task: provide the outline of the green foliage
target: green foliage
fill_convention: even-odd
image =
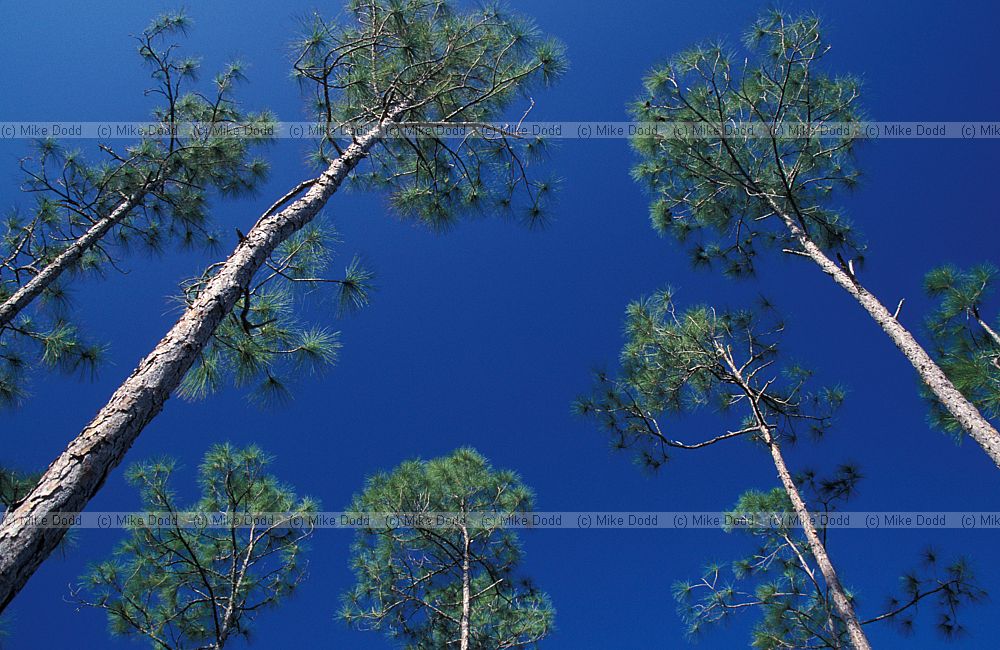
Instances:
[[[342,151],[335,129],[344,128],[356,133],[392,115],[404,128],[428,122],[468,125],[495,119],[532,85],[551,81],[563,67],[559,46],[543,39],[531,24],[490,9],[472,13],[455,12],[447,2],[370,0],[350,3],[345,20],[332,24],[315,15],[297,48],[294,70],[305,88],[311,90],[318,119],[330,130],[320,146],[316,161],[326,165]],[[295,235],[275,253],[223,323],[180,389],[183,396],[200,397],[219,388],[228,374],[233,376],[237,385],[256,384],[255,395],[265,400],[285,399],[289,393],[283,376],[321,369],[334,361],[339,344],[335,332],[301,327],[294,317],[295,287],[308,288],[322,282],[338,284],[338,312],[355,311],[368,303],[373,277],[355,258],[338,281],[321,277],[331,257],[321,231],[311,227]],[[444,226],[461,213],[491,203],[511,208],[518,190],[530,198],[528,212],[537,217],[551,185],[528,179],[526,151],[532,148],[516,134],[500,133],[488,130],[455,142],[418,127],[413,133],[391,130],[366,157],[370,172],[354,178],[363,185],[388,186],[393,206],[436,227]],[[217,269],[217,264],[185,286],[185,299],[189,305]]]
[[[332,259],[331,246],[338,242],[335,231],[321,224],[313,223],[291,236],[270,257],[233,309],[223,320],[193,368],[184,379],[179,392],[183,396],[194,399],[202,398],[219,389],[230,376],[238,387],[252,386],[252,397],[265,402],[282,401],[290,396],[286,378],[318,373],[335,363],[340,348],[339,333],[301,324],[296,317],[297,308],[305,294],[323,285],[336,286],[337,314],[352,312],[367,306],[374,276],[354,257],[348,264],[341,279],[323,277]],[[184,300],[190,305],[220,266],[215,264],[200,277],[184,285]]]
[[[153,109],[150,127],[138,141],[119,151],[102,144],[107,161],[89,164],[80,151],[66,149],[54,140],[38,142],[36,156],[23,166],[27,178],[23,189],[38,196],[33,215],[8,222],[7,237],[20,246],[18,253],[38,262],[53,259],[65,246],[115,210],[128,197],[135,197],[137,204],[77,270],[104,266],[113,259],[110,244],[125,248],[138,245],[150,250],[160,250],[169,238],[188,245],[198,243],[214,244],[215,236],[208,228],[206,196],[211,189],[229,196],[253,191],[266,176],[267,166],[263,160],[252,156],[252,149],[270,140],[268,128],[275,122],[269,113],[250,113],[242,110],[233,97],[234,88],[244,79],[240,64],[230,64],[206,87],[186,87],[197,83],[198,65],[196,59],[177,59],[176,45],[166,40],[186,30],[188,22],[183,15],[169,15],[158,18],[139,37],[139,54],[157,85],[145,93],[162,101]],[[250,134],[246,137],[231,137],[234,132]]]
[[[47,321],[43,318],[22,317],[5,328],[0,328],[0,407],[17,406],[28,394],[25,385],[28,371],[35,359],[47,367],[59,369],[66,372],[92,376],[103,357],[104,347],[87,341],[79,335],[77,328],[66,321],[64,310],[53,312],[53,318]]]
[[[346,9],[347,17],[341,23],[329,23],[317,16],[306,24],[296,48],[295,73],[309,91],[316,118],[331,131],[316,153],[316,161],[325,165],[340,148],[334,136],[342,128],[361,130],[400,109],[404,128],[389,134],[369,156],[369,172],[356,175],[361,185],[388,188],[392,206],[401,214],[438,229],[451,225],[460,214],[497,210],[508,212],[523,203],[522,216],[531,225],[542,218],[554,181],[538,181],[528,176],[530,160],[543,148],[541,141],[492,125],[533,86],[549,84],[566,69],[562,45],[542,36],[530,20],[507,14],[492,6],[476,11],[461,11],[445,0],[351,0]],[[465,125],[471,130],[468,137],[447,137],[433,128],[441,124]]]
[[[40,474],[25,474],[16,470],[0,467],[0,505],[5,510],[9,510],[27,495],[35,485],[40,477]]]
[[[999,272],[993,265],[985,264],[963,271],[951,266],[945,266],[932,271],[925,277],[925,289],[930,296],[939,300],[938,306],[928,319],[928,328],[933,338],[935,354],[939,365],[949,379],[987,418],[996,419],[1000,414],[1000,337],[997,333],[1000,328],[1000,318],[994,316],[991,325],[989,316],[984,313]],[[925,389],[924,394],[931,404],[931,417],[935,425],[960,436],[964,429],[947,410]]]
[[[719,264],[728,275],[743,276],[752,273],[762,243],[798,250],[778,212],[788,215],[816,244],[834,250],[861,246],[849,222],[827,204],[836,188],[853,188],[859,176],[851,161],[857,133],[834,136],[824,135],[821,129],[835,123],[854,124],[863,119],[856,105],[860,92],[858,80],[847,77],[834,77],[821,71],[818,64],[829,49],[815,17],[790,18],[776,10],[758,20],[745,40],[745,52],[738,53],[722,45],[705,45],[683,53],[649,73],[645,81],[646,94],[630,108],[634,119],[646,123],[681,123],[679,133],[667,124],[632,141],[642,161],[633,168],[633,177],[652,192],[651,217],[656,230],[673,235],[682,242],[693,241],[692,255],[696,264]]]
[[[463,607],[462,588],[466,577],[471,595],[469,611],[469,648],[489,649],[533,646],[551,631],[554,614],[549,598],[525,580],[514,576],[523,554],[517,535],[496,518],[491,525],[460,516],[454,528],[416,523],[412,526],[379,521],[358,531],[351,558],[357,584],[344,598],[340,618],[361,629],[381,630],[411,648],[442,648],[457,644]],[[379,473],[368,478],[364,492],[356,496],[350,508],[356,518],[377,513],[425,514],[430,513],[494,513],[498,515],[531,512],[534,496],[515,473],[493,469],[486,459],[471,449],[461,449],[448,456],[428,461],[408,460],[390,473]],[[470,570],[462,569],[466,560]]]
[[[93,371],[100,359],[101,346],[86,342],[71,322],[70,303],[66,289],[73,275],[102,272],[116,267],[116,257],[136,247],[158,253],[171,239],[185,245],[214,245],[218,238],[211,230],[206,210],[209,191],[231,196],[252,191],[265,177],[267,165],[250,154],[255,147],[268,141],[267,130],[274,120],[269,114],[243,112],[233,97],[234,86],[243,78],[239,65],[229,65],[207,88],[191,87],[197,80],[197,61],[177,58],[175,45],[167,40],[185,32],[190,23],[181,13],[158,17],[139,37],[139,54],[157,85],[146,93],[162,101],[153,111],[152,130],[120,152],[106,144],[99,145],[106,159],[89,163],[81,152],[48,139],[36,143],[34,156],[21,163],[25,178],[22,190],[36,197],[32,211],[14,210],[0,223],[0,299],[5,300],[36,277],[70,247],[81,247],[82,253],[53,280],[48,280],[38,301],[0,326],[0,403],[13,406],[26,396],[25,371],[35,358],[64,369]],[[246,128],[252,137],[230,137],[230,130]],[[90,244],[80,244],[85,234],[101,232]]]
[[[769,436],[777,440],[794,441],[802,431],[820,437],[831,423],[832,413],[843,401],[843,391],[833,386],[808,390],[811,372],[791,364],[778,371],[778,338],[784,327],[766,304],[759,310],[721,312],[704,305],[678,312],[670,289],[631,304],[627,309],[626,342],[620,358],[621,368],[619,377],[597,372],[597,388],[591,397],[580,399],[575,406],[580,414],[595,417],[610,434],[615,449],[636,448],[640,463],[655,470],[668,459],[671,449],[696,449],[733,438],[746,437],[767,443],[758,419],[765,423]],[[742,408],[739,425],[700,442],[684,442],[670,436],[657,419],[660,414],[689,413],[710,405],[725,413]]]
[[[737,531],[755,540],[754,551],[727,564],[709,564],[698,580],[674,584],[674,594],[689,635],[694,638],[742,613],[753,612],[759,617],[752,630],[751,647],[772,650],[787,648],[849,648],[846,630],[833,605],[829,591],[823,583],[808,544],[794,521],[792,508],[784,489],[776,488],[766,492],[746,491],[726,516],[726,532]],[[936,612],[938,630],[947,638],[956,638],[964,631],[957,617],[962,606],[979,602],[985,597],[965,559],[960,558],[947,565],[940,562],[937,553],[928,549],[919,566],[902,576],[900,594],[887,599],[882,612],[862,621],[865,626],[889,621],[905,633],[912,632],[920,605],[932,604]],[[831,515],[855,493],[861,474],[853,465],[840,466],[830,478],[819,479],[812,471],[795,478],[801,492],[807,497],[825,547],[828,543],[827,524]]]
[[[297,497],[291,488],[266,471],[271,459],[256,446],[238,450],[226,444],[211,447],[199,469],[200,500],[184,509],[170,483],[176,464],[171,460],[142,463],[129,468],[127,479],[141,491],[143,512],[173,515],[183,512],[204,514],[200,521],[176,523],[167,519],[133,524],[129,538],[119,545],[111,559],[92,566],[74,597],[79,603],[106,610],[112,634],[146,638],[154,647],[178,650],[185,648],[220,648],[233,637],[248,637],[258,613],[285,600],[304,576],[303,541],[310,535],[309,516],[318,508],[311,499]],[[212,515],[226,515],[222,525],[212,525]],[[279,513],[272,518],[255,517],[260,513]]]

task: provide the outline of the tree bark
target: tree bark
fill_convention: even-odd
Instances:
[[[759,406],[760,394],[749,385],[727,350],[718,345],[717,349],[725,361],[736,382],[751,406],[755,424],[770,452],[781,483],[802,526],[808,544],[832,597],[834,607],[846,626],[853,649],[858,650],[872,650],[863,630],[862,626],[842,585],[821,539],[810,517],[811,513],[801,496],[782,455],[779,444]]]
[[[126,453],[146,425],[156,416],[209,341],[219,323],[228,314],[267,258],[282,242],[313,219],[346,178],[382,136],[387,123],[398,118],[403,110],[397,110],[352,144],[323,173],[304,195],[286,208],[274,214],[266,213],[250,231],[183,315],[93,419],[48,468],[32,491],[0,526],[0,613],[6,607],[65,534],[65,529],[34,526],[27,522],[58,513],[82,511]]]
[[[834,606],[844,623],[853,647],[857,650],[870,650],[871,647],[863,631],[862,626],[844,589],[815,527],[810,518],[810,513],[799,492],[786,465],[778,444],[767,426],[763,425],[761,429],[770,450],[777,473],[790,500],[797,517],[801,521],[807,542],[832,596]]]
[[[62,274],[80,260],[84,254],[96,245],[114,226],[122,221],[142,200],[147,190],[141,190],[120,202],[109,215],[96,221],[82,236],[77,239],[50,262],[38,273],[0,304],[0,328],[8,324],[26,307],[46,289],[50,287]]]
[[[468,650],[470,638],[471,581],[470,544],[470,538],[467,528],[462,527],[463,539],[462,576],[462,609],[460,621],[460,650]]]
[[[808,257],[859,303],[880,326],[911,363],[926,386],[995,463],[1000,468],[1000,433],[954,385],[935,362],[910,333],[877,298],[858,282],[857,278],[847,272],[825,254],[794,219],[769,200],[770,205],[781,218],[802,249],[802,253]]]

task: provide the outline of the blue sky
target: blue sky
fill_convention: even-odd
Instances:
[[[435,234],[392,216],[383,196],[355,193],[336,195],[324,214],[343,232],[342,261],[360,252],[379,275],[372,307],[338,324],[345,345],[339,365],[320,379],[302,378],[289,405],[262,411],[233,389],[196,404],[174,399],[141,436],[126,463],[169,453],[181,459],[180,491],[193,496],[196,463],[212,442],[257,443],[277,457],[273,471],[333,511],[346,505],[367,474],[414,456],[432,457],[472,444],[499,467],[516,469],[537,492],[539,510],[722,510],[745,488],[777,485],[768,457],[731,445],[676,458],[655,477],[639,472],[626,454],[613,454],[594,424],[571,415],[570,401],[589,388],[592,367],[613,364],[620,347],[624,306],[668,283],[680,288],[679,300],[739,306],[766,292],[790,318],[786,348],[827,380],[848,386],[849,398],[828,440],[789,451],[794,468],[857,461],[867,476],[854,507],[859,510],[999,510],[1000,474],[977,447],[929,429],[911,368],[847,295],[802,260],[774,260],[755,281],[736,283],[691,268],[684,251],[649,228],[645,195],[627,176],[633,157],[624,140],[560,141],[548,163],[564,181],[551,223],[538,232],[496,219],[466,222],[447,234]],[[906,298],[902,321],[918,332],[929,307],[921,292],[922,275],[937,263],[997,262],[997,152],[995,142],[894,140],[864,145],[859,155],[864,180],[856,193],[836,199],[863,229],[871,248],[862,279],[888,304]],[[862,77],[867,111],[879,120],[994,120],[1000,100],[993,45],[1000,7],[994,3],[851,2],[788,2],[784,8],[820,12],[833,45],[829,66]],[[718,531],[604,531],[535,531],[525,535],[526,571],[554,598],[558,630],[545,645],[553,648],[686,647],[669,589],[673,581],[697,576],[705,561],[729,559],[748,548],[744,539]],[[130,39],[157,13],[178,5],[159,3],[0,3],[0,120],[141,120],[148,114],[147,80]],[[509,1],[567,44],[571,68],[558,87],[535,94],[537,120],[621,120],[651,65],[700,40],[721,36],[735,42],[764,3],[643,0],[625,3]],[[170,299],[179,284],[215,258],[207,252],[172,252],[159,259],[126,258],[127,274],[74,284],[76,307],[84,327],[112,345],[96,381],[40,375],[32,385],[34,396],[18,412],[2,414],[0,461],[26,470],[45,466],[76,434],[178,316]],[[236,56],[250,63],[243,103],[293,121],[303,115],[298,90],[289,76],[288,46],[301,16],[316,8],[333,17],[339,3],[220,1],[187,6],[195,24],[184,50],[202,56],[206,73]],[[107,638],[103,614],[66,604],[68,588],[90,562],[106,557],[120,537],[115,532],[79,531],[74,548],[46,562],[6,613],[10,648],[136,646]],[[860,595],[862,613],[873,614],[926,544],[970,557],[985,588],[1000,591],[996,531],[853,531],[836,531],[828,548],[843,580]],[[350,584],[347,531],[320,531],[311,542],[309,578],[292,600],[258,619],[254,647],[390,648],[377,634],[353,632],[332,618],[340,595]],[[245,231],[274,199],[306,176],[303,143],[286,140],[268,151],[274,172],[259,197],[218,204],[212,215],[232,246],[235,226]],[[0,208],[28,202],[18,194],[17,160],[27,152],[24,140],[0,143]],[[135,509],[139,500],[118,470],[90,506],[96,510]],[[964,612],[970,636],[962,647],[994,647],[993,604]],[[700,648],[743,647],[752,616],[702,638]],[[944,648],[929,616],[919,619],[913,647]],[[902,644],[890,628],[870,629],[876,648]],[[682,422],[693,431],[714,422],[709,414]],[[331,305],[314,304],[308,315],[331,319]]]

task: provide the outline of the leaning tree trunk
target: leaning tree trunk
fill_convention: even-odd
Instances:
[[[115,226],[123,220],[144,198],[146,191],[142,190],[126,198],[113,209],[111,213],[95,222],[86,232],[42,268],[40,272],[18,289],[0,305],[0,328],[7,325],[26,307],[57,280],[63,273],[71,268]]]
[[[208,342],[219,324],[232,308],[268,257],[283,241],[312,220],[345,179],[383,135],[386,123],[397,118],[401,111],[396,111],[365,135],[352,143],[323,173],[304,195],[279,213],[265,215],[250,231],[174,326],[115,393],[95,417],[48,468],[30,494],[8,516],[0,527],[0,613],[5,608],[63,537],[66,529],[33,526],[26,522],[57,513],[82,511],[126,453],[142,430],[158,413]]]
[[[825,254],[794,219],[778,207],[774,202],[770,202],[802,249],[803,254],[813,261],[860,304],[880,326],[911,363],[922,380],[941,403],[983,449],[996,465],[1000,468],[1000,433],[954,385],[937,364],[921,346],[913,336],[877,298],[858,282],[857,278],[847,272]]]

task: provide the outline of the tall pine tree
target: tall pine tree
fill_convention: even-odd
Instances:
[[[653,468],[662,465],[675,450],[695,450],[740,439],[748,440],[769,453],[792,512],[802,524],[805,538],[851,644],[858,650],[871,648],[848,593],[843,586],[784,457],[783,446],[794,441],[802,432],[820,436],[831,424],[832,411],[843,399],[837,388],[809,389],[811,373],[794,365],[781,369],[778,363],[778,341],[784,325],[755,312],[720,312],[706,305],[679,312],[669,290],[628,306],[627,341],[621,356],[621,376],[598,374],[595,396],[578,401],[578,412],[595,418],[611,433],[613,444],[619,448],[637,447],[640,460]],[[680,439],[658,420],[660,414],[692,410],[704,405],[714,405],[740,419],[721,433],[694,441]]]
[[[140,434],[199,359],[216,332],[281,245],[311,221],[350,177],[388,189],[397,211],[440,229],[464,214],[483,211],[508,213],[520,207],[529,224],[541,217],[551,185],[528,176],[528,165],[537,143],[493,125],[529,88],[551,82],[565,67],[560,45],[543,37],[530,21],[489,8],[464,13],[443,0],[352,0],[341,23],[329,23],[317,18],[302,40],[295,70],[315,89],[314,102],[327,122],[329,136],[316,155],[325,167],[320,175],[297,185],[264,212],[226,260],[210,268],[183,315],[93,419],[52,463],[15,513],[21,515],[82,511]],[[57,544],[64,531],[29,527],[22,516],[0,524],[0,611],[12,599]],[[459,123],[470,127],[469,137],[454,142],[439,136],[429,124]],[[340,125],[359,131],[346,142],[335,138]],[[359,173],[363,163],[368,163],[370,172]],[[399,130],[407,122],[414,130]]]
[[[776,11],[759,20],[746,35],[747,58],[718,45],[697,48],[679,55],[646,77],[646,95],[631,109],[635,118],[644,122],[677,122],[681,127],[639,137],[633,143],[643,160],[634,168],[634,177],[649,188],[654,198],[651,209],[654,227],[683,241],[695,240],[694,257],[697,264],[719,264],[728,275],[752,274],[758,255],[765,246],[812,262],[859,303],[911,363],[924,384],[959,426],[1000,466],[1000,433],[958,388],[898,318],[863,285],[853,260],[862,247],[849,221],[828,206],[833,192],[854,186],[857,176],[851,157],[860,131],[854,128],[863,117],[858,104],[860,89],[857,80],[825,73],[820,63],[830,48],[815,17],[792,18]],[[830,126],[845,128],[844,135],[828,135]]]

